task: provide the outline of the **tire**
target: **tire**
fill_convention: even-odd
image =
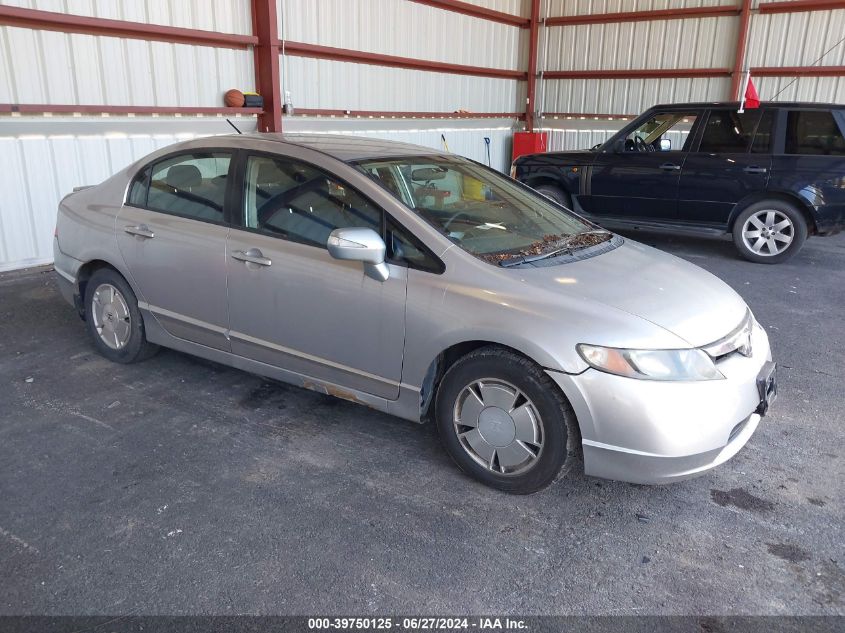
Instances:
[[[752,262],[768,264],[776,264],[787,260],[794,256],[801,248],[808,235],[808,227],[806,219],[794,205],[782,200],[772,199],[754,203],[742,211],[736,219],[733,226],[733,240],[737,249],[744,258]]]
[[[86,327],[97,351],[111,361],[126,364],[145,360],[153,356],[158,350],[158,346],[150,343],[146,339],[144,325],[134,292],[124,278],[115,269],[103,268],[94,272],[86,285],[84,302],[86,314]]]
[[[572,203],[570,195],[559,187],[552,185],[544,184],[536,187],[534,190],[568,209],[572,210]]]
[[[435,421],[439,437],[446,451],[461,470],[486,485],[514,494],[529,494],[541,490],[566,474],[577,460],[580,437],[574,412],[551,378],[534,362],[507,350],[492,346],[479,349],[461,358],[449,368],[439,385],[435,405]]]

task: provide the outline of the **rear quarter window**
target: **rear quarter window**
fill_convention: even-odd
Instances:
[[[816,155],[845,156],[845,136],[832,112],[827,110],[798,110],[788,112],[787,120],[786,147],[786,154]]]

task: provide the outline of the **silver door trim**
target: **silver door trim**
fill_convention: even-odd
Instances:
[[[228,339],[229,335],[228,329],[220,326],[162,308],[150,304],[142,301],[138,301],[138,306],[140,310],[145,310],[155,315],[157,315],[206,329],[207,330],[222,335]]]
[[[242,333],[229,330],[229,337],[291,356],[314,363],[335,369],[370,380],[394,387],[399,387],[401,383],[379,376],[316,356],[305,353],[255,337]]]

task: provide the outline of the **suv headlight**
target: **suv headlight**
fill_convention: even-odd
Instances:
[[[577,349],[582,358],[593,368],[609,373],[630,378],[669,381],[691,381],[725,379],[707,354],[699,349],[648,350],[621,349],[582,344],[578,344]]]

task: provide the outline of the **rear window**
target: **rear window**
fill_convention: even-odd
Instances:
[[[824,110],[808,110],[804,111],[789,111],[787,121],[786,148],[786,154],[819,155],[831,155],[840,156],[845,155],[845,137],[832,113]]]

